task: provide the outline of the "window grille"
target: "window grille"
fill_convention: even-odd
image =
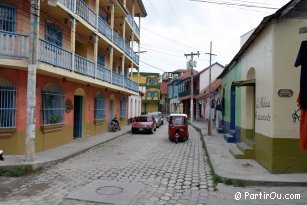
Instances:
[[[64,124],[64,115],[65,105],[64,100],[65,96],[63,93],[57,92],[51,92],[43,91],[42,94],[42,125],[60,124]]]
[[[62,39],[63,33],[61,29],[60,29],[50,22],[46,21],[46,41],[51,43],[60,47],[62,47]]]
[[[121,100],[121,106],[120,115],[121,117],[125,117],[126,115],[126,98],[123,96]]]
[[[2,31],[15,32],[16,30],[16,8],[12,6],[3,4],[0,4],[0,30]]]
[[[0,128],[15,128],[16,126],[16,109],[17,91],[15,87],[8,81],[7,80],[0,77]]]
[[[94,112],[95,120],[103,120],[105,119],[106,103],[105,96],[101,94],[100,94],[96,96],[94,102]]]

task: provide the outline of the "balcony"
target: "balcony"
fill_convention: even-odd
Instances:
[[[126,18],[127,22],[131,25],[130,26],[135,33],[139,36],[140,36],[140,30],[133,18],[131,14],[128,12],[128,16]]]
[[[59,0],[60,3],[73,13],[77,14],[80,17],[87,22],[92,26],[97,29],[100,33],[111,41],[123,51],[137,64],[139,64],[139,57],[130,47],[121,36],[114,31],[112,31],[112,29],[108,24],[106,21],[99,17],[98,18],[98,24],[97,21],[97,15],[85,2],[81,0],[77,0],[76,3],[76,11],[74,11],[75,9],[75,1],[73,0]],[[139,37],[140,33],[140,30],[130,14],[125,18],[127,18],[127,20],[135,32]]]
[[[125,77],[124,82],[123,81],[123,76],[116,73],[112,73],[112,80],[111,77],[111,71],[108,69],[99,65],[96,66],[96,63],[89,60],[81,56],[75,55],[74,62],[75,66],[74,68],[74,72],[83,75],[91,77],[112,84],[137,92],[139,91],[139,85],[129,79]],[[40,38],[38,49],[38,60],[45,63],[50,64],[61,69],[72,71],[72,61],[73,57],[72,53],[60,47],[41,39]],[[29,58],[29,36],[13,33],[0,31],[0,56],[5,56],[21,58]]]
[[[191,90],[187,90],[179,93],[179,97],[183,97],[188,96],[191,94]],[[199,89],[194,89],[193,91],[194,95],[199,95]]]

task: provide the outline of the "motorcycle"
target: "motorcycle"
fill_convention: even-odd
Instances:
[[[4,161],[3,152],[4,151],[0,150],[0,160],[3,161]]]
[[[118,120],[115,118],[114,117],[111,121],[111,126],[110,127],[111,131],[115,132],[121,130]]]

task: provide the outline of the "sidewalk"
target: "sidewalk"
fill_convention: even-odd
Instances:
[[[74,140],[72,143],[59,146],[55,148],[40,152],[36,153],[33,162],[26,162],[24,155],[7,155],[4,154],[5,161],[0,161],[0,167],[8,167],[24,165],[31,165],[36,168],[41,167],[47,167],[62,161],[64,161],[85,151],[102,143],[123,135],[127,133],[131,130],[131,126],[129,124],[128,126],[122,127],[120,131],[114,132],[109,132],[101,134],[96,136]]]
[[[231,143],[228,143],[224,140],[223,133],[219,134],[213,128],[212,136],[208,136],[207,127],[207,123],[205,126],[204,122],[192,122],[191,125],[200,129],[205,142],[206,146],[212,166],[214,170],[217,175],[225,178],[242,180],[248,185],[253,185],[286,186],[307,186],[307,173],[297,174],[272,174],[260,165],[254,160],[250,159],[236,159],[229,153],[229,148],[235,144]]]

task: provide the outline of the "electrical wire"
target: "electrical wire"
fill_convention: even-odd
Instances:
[[[158,68],[157,67],[145,62],[140,60],[140,62],[146,65],[151,67],[152,68],[156,69],[163,72],[167,72],[168,71]]]
[[[240,3],[236,3],[217,1],[219,2],[214,1],[202,0],[188,0],[191,1],[205,3],[221,5],[235,6],[240,7],[254,8],[265,9],[270,9],[274,10],[278,9],[277,7],[273,7],[257,5],[248,4]]]

